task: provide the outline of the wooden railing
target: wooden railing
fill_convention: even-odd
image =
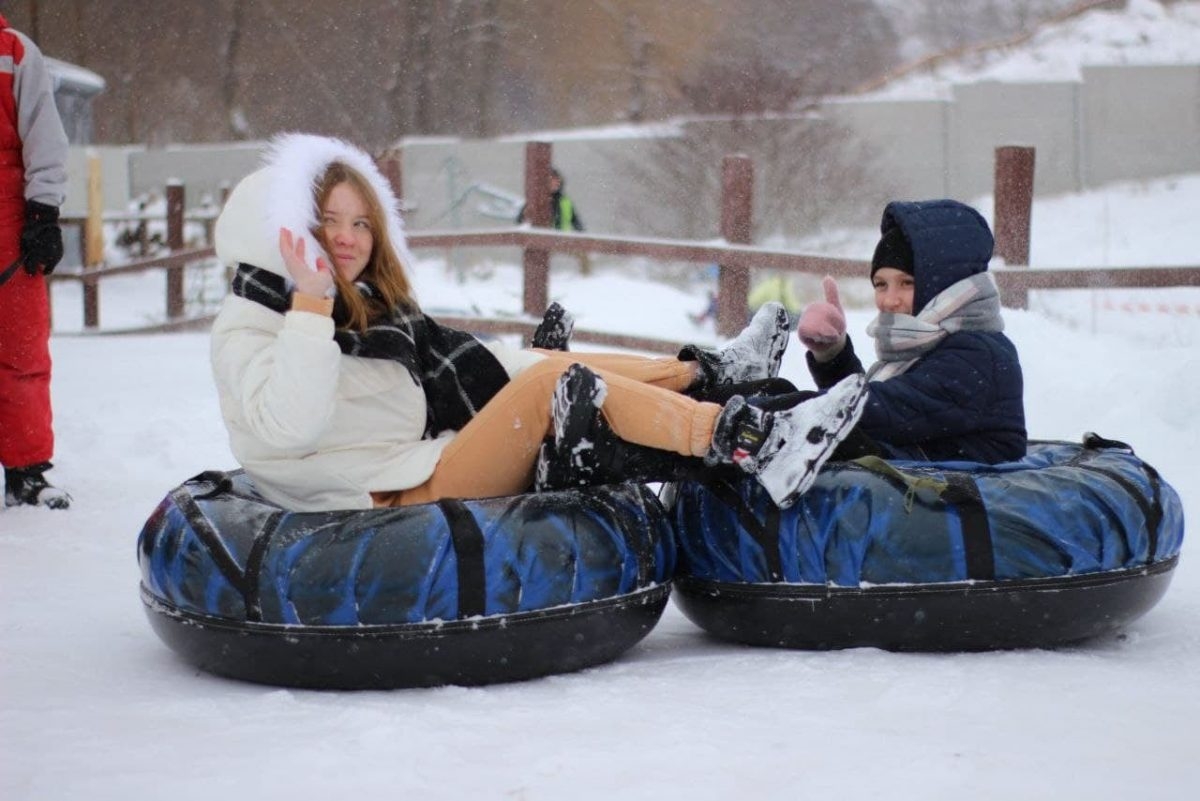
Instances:
[[[818,256],[740,245],[699,244],[684,240],[652,239],[642,240],[600,235],[563,233],[530,229],[497,229],[493,230],[413,232],[408,239],[410,249],[500,246],[576,254],[597,254],[705,264],[719,263],[725,266],[744,269],[757,268],[839,278],[862,278],[868,271],[869,261]],[[1008,308],[1019,307],[1013,300],[1029,290],[1050,289],[1155,288],[1200,286],[1200,266],[1159,267],[1141,266],[1102,268],[1078,267],[1043,268],[1017,265],[991,268]],[[536,308],[524,311],[541,317]]]
[[[727,156],[722,165],[721,231],[727,244],[703,244],[685,240],[651,239],[559,232],[533,226],[487,230],[409,232],[409,248],[513,247],[523,253],[523,319],[485,319],[469,317],[440,317],[446,324],[481,333],[530,335],[548,304],[549,260],[550,253],[593,254],[718,266],[718,333],[729,337],[744,325],[750,273],[755,268],[853,279],[867,274],[868,261],[825,257],[731,243],[749,240],[753,171],[747,156]],[[1037,268],[1028,266],[1034,156],[1033,148],[1001,147],[996,150],[994,227],[997,253],[1009,265],[992,269],[1006,307],[1024,308],[1029,290],[1200,286],[1200,267]],[[169,186],[167,220],[169,253],[121,265],[88,267],[77,273],[55,273],[52,281],[77,280],[83,282],[84,328],[92,332],[99,327],[99,281],[111,276],[156,269],[167,270],[166,323],[144,330],[170,330],[207,324],[212,316],[184,317],[183,270],[188,263],[214,256],[212,247],[183,249],[183,186]],[[526,194],[530,210],[548,209],[549,143],[529,143],[526,155]],[[577,341],[663,352],[676,350],[678,342],[576,329]],[[400,156],[393,151],[379,165],[400,196]],[[549,223],[536,216],[533,223]]]
[[[86,234],[81,235],[82,268],[77,271],[58,270],[49,277],[52,282],[78,281],[82,286],[83,322],[85,331],[94,332],[100,329],[100,284],[102,279],[141,272],[162,270],[166,272],[165,323],[141,329],[145,331],[164,331],[204,324],[210,317],[189,318],[186,314],[186,306],[184,272],[189,264],[215,257],[212,245],[184,248],[185,200],[185,188],[177,183],[166,186],[166,214],[159,218],[145,214],[104,215],[104,219],[151,221],[155,219],[165,219],[167,254],[149,256],[125,263],[110,265],[96,262],[87,252]],[[211,243],[211,214],[191,216],[206,224],[206,237]],[[85,228],[88,222],[85,218],[63,217],[62,224],[73,224]]]

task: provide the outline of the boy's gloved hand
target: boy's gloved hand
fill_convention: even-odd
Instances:
[[[838,354],[844,346],[846,338],[846,322],[844,312],[840,302],[837,282],[829,275],[822,280],[826,301],[810,303],[805,309],[798,323],[797,330],[798,337],[804,346],[811,351],[818,361],[828,361]]]

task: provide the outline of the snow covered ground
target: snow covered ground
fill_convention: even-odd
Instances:
[[[208,371],[206,335],[78,336],[78,289],[61,284],[54,289],[59,335],[53,339],[58,466],[51,475],[75,496],[72,510],[0,509],[0,799],[207,800],[226,795],[289,799],[408,797],[426,799],[789,799],[818,797],[920,799],[1193,799],[1200,784],[1192,726],[1200,716],[1200,574],[1196,542],[1186,540],[1173,584],[1160,605],[1119,635],[1057,650],[945,655],[894,654],[871,649],[816,653],[738,647],[710,640],[672,606],[649,637],[611,665],[514,685],[355,693],[294,691],[234,682],[196,672],[158,641],[141,612],[134,543],[141,524],[169,488],[203,469],[233,467]],[[1188,520],[1200,519],[1200,481],[1194,467],[1200,441],[1200,290],[1035,295],[1032,310],[1005,312],[1025,366],[1029,430],[1035,438],[1076,439],[1087,429],[1128,442],[1182,494]],[[1034,204],[1033,261],[1040,264],[1195,264],[1200,250],[1200,175]],[[581,326],[712,341],[711,328],[693,326],[684,313],[703,308],[703,283],[673,287],[647,282],[638,269],[604,270],[585,280],[569,268],[555,274],[550,293],[579,314]],[[417,287],[425,304],[515,314],[520,296],[517,268],[500,264],[460,286],[437,261],[419,267]],[[161,314],[162,281],[142,277],[103,292],[105,326],[118,327]],[[841,255],[869,255],[872,231],[830,234]],[[785,357],[784,374],[809,384],[795,342]],[[850,329],[861,341],[870,312],[850,310]]]

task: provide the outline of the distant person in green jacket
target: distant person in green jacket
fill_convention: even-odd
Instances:
[[[571,199],[563,193],[564,180],[557,168],[550,168],[549,187],[551,191],[550,198],[552,228],[561,231],[585,231],[581,218]],[[527,222],[526,215],[526,207],[523,203],[516,220],[517,224]]]
[[[557,168],[551,167],[549,177],[551,220],[551,228],[558,231],[585,231],[582,219],[572,200],[563,193],[564,180]],[[590,275],[591,271],[590,259],[587,253],[579,253],[578,258],[581,275]],[[526,204],[522,204],[516,220],[518,224],[529,222],[526,216]]]

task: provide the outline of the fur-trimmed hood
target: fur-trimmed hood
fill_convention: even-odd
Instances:
[[[339,139],[308,134],[291,133],[281,135],[272,140],[264,157],[264,166],[242,180],[231,193],[216,223],[214,236],[217,257],[224,265],[251,264],[289,278],[279,250],[279,228],[286,227],[303,237],[312,265],[323,250],[310,232],[318,225],[312,200],[316,183],[330,163],[341,162],[362,174],[375,193],[386,216],[389,239],[406,269],[411,269],[413,259],[407,247],[397,199],[371,157],[360,149]]]

